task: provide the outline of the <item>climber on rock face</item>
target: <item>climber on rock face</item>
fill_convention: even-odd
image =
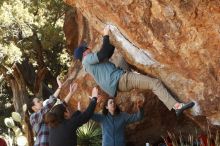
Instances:
[[[194,106],[194,102],[182,103],[176,101],[163,85],[161,81],[158,79],[136,73],[125,71],[121,69],[116,67],[113,63],[109,61],[114,52],[115,48],[110,42],[109,37],[109,32],[110,30],[108,25],[103,32],[103,43],[101,49],[97,52],[93,53],[86,45],[81,45],[74,50],[74,58],[81,61],[84,68],[86,72],[87,72],[93,77],[96,82],[101,88],[103,90],[111,97],[116,97],[117,91],[126,92],[124,91],[129,91],[132,89],[144,89],[142,90],[148,89],[152,90],[155,95],[162,101],[169,110],[174,109],[178,117],[181,113],[185,110],[190,108]]]

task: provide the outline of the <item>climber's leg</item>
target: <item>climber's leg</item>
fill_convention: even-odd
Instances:
[[[132,89],[149,89],[153,91],[155,95],[157,95],[160,100],[164,103],[169,110],[174,109],[178,117],[184,110],[185,110],[190,108],[194,106],[194,102],[182,103],[177,102],[167,90],[163,85],[160,80],[143,75],[135,73],[129,72],[125,72],[127,73],[123,74],[119,81],[118,88],[119,91],[129,91]]]
[[[177,102],[171,95],[163,85],[160,80],[143,75],[135,73],[129,72],[128,72],[123,75],[122,76],[119,81],[119,85],[118,87],[119,91],[130,91],[130,90],[135,88],[138,89],[149,89],[153,91],[155,95],[157,95],[160,100],[164,103],[169,110],[171,110]]]

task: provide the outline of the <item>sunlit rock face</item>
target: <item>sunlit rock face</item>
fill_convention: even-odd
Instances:
[[[88,42],[90,48],[95,51],[99,49],[101,44],[102,39],[101,35],[103,28],[109,25],[111,31],[110,36],[111,42],[115,45],[117,49],[113,57],[114,62],[118,64],[124,59],[130,66],[135,71],[161,79],[170,91],[179,99],[185,102],[191,100],[195,101],[196,105],[191,111],[185,113],[186,116],[177,119],[173,111],[168,111],[164,105],[150,92],[134,90],[127,93],[119,93],[116,99],[122,110],[132,112],[136,111],[134,104],[137,98],[141,98],[144,96],[146,102],[145,107],[145,112],[146,118],[141,122],[131,126],[130,130],[128,135],[131,141],[141,141],[141,143],[151,140],[154,141],[158,140],[161,134],[165,134],[168,130],[172,130],[177,133],[180,131],[185,132],[195,132],[195,125],[204,130],[209,126],[219,129],[220,123],[220,40],[220,2],[216,0],[210,1],[192,0],[194,1],[182,0],[177,0],[173,1],[169,0],[140,0],[136,1],[132,0],[125,0],[121,1],[115,0],[66,0],[65,2],[74,8],[66,14],[64,29],[66,36],[68,48],[70,53],[83,41]],[[84,109],[88,103],[88,96],[92,89],[92,87],[96,85],[93,79],[85,73],[79,63],[73,61],[67,76],[68,79],[75,79],[79,84],[79,88],[71,104],[74,110],[77,99],[82,100]],[[68,87],[62,93],[63,97],[68,93]],[[102,91],[103,96],[107,97]],[[69,87],[69,83],[65,86]]]

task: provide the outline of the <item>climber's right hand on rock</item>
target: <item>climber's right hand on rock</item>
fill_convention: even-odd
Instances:
[[[109,35],[110,28],[108,24],[104,29],[103,33],[104,37],[105,35]]]

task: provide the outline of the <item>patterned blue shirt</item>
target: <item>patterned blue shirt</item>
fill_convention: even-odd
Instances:
[[[36,138],[34,145],[35,146],[49,146],[49,129],[47,125],[45,124],[43,119],[45,114],[52,108],[56,101],[56,98],[54,96],[50,96],[50,97],[46,104],[40,111],[33,113],[30,117],[30,123],[35,134]]]

